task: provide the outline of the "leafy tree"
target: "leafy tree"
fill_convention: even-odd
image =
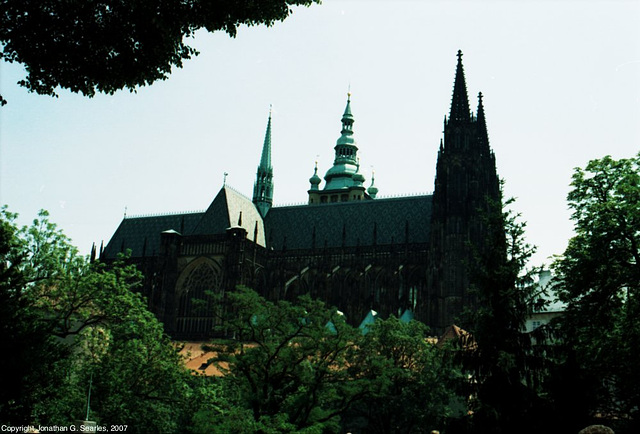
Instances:
[[[32,277],[26,271],[28,260],[24,247],[24,242],[19,236],[20,232],[13,222],[17,216],[4,207],[0,208],[0,341],[6,350],[5,356],[0,358],[0,420],[6,423],[21,425],[30,420],[37,404],[56,392],[64,380],[61,370],[65,367],[69,351],[50,335],[48,325],[40,320],[42,316],[34,302],[28,286],[33,284]]]
[[[229,362],[224,384],[228,399],[236,406],[237,410],[223,412],[212,418],[212,424],[229,432],[338,432],[340,417],[358,396],[356,385],[349,377],[347,369],[347,358],[353,348],[357,332],[349,326],[335,309],[329,309],[321,302],[302,296],[297,304],[282,301],[275,303],[266,300],[251,290],[239,287],[236,292],[228,294],[233,313],[225,328],[235,335],[236,340],[213,346],[220,354],[218,361]],[[230,421],[227,417],[230,413],[236,416],[240,413],[250,417],[243,419],[237,416]]]
[[[377,320],[359,341],[350,370],[355,378],[359,378],[365,394],[350,413],[352,428],[371,433],[428,433],[445,425],[446,418],[451,415],[450,403],[455,401],[454,381],[459,380],[460,372],[453,367],[445,349],[437,347],[434,342],[428,342],[428,328],[422,323],[415,321],[404,323],[392,316],[386,320]]]
[[[162,327],[147,309],[141,296],[133,291],[140,284],[141,276],[135,267],[117,263],[107,268],[103,263],[92,264],[80,256],[67,239],[42,211],[31,227],[17,228],[14,223],[15,215],[2,208],[0,223],[0,295],[2,299],[0,322],[3,342],[9,343],[9,357],[2,358],[0,404],[0,419],[17,424],[34,423],[67,425],[86,417],[88,389],[91,384],[91,418],[105,424],[127,424],[129,432],[178,432],[184,421],[190,421],[189,410],[185,403],[192,391],[191,380],[175,348],[163,332]]]
[[[585,169],[578,168],[574,171],[568,202],[573,214],[575,236],[569,242],[567,249],[554,265],[558,280],[559,297],[568,307],[560,324],[567,357],[574,365],[573,379],[579,378],[587,386],[585,392],[592,400],[586,402],[591,415],[609,416],[617,420],[621,429],[636,433],[639,428],[640,388],[640,375],[637,368],[637,351],[640,343],[640,153],[635,158],[615,160],[608,156],[589,162]]]
[[[3,48],[0,55],[5,61],[21,63],[26,67],[27,77],[18,83],[38,94],[55,95],[57,86],[89,97],[98,92],[110,94],[125,88],[131,90],[167,78],[173,67],[181,67],[183,62],[198,53],[184,40],[203,28],[210,32],[223,31],[232,37],[236,36],[238,25],[272,25],[287,18],[292,12],[291,7],[297,5],[308,6],[320,0],[161,0],[6,0],[0,4],[0,44]]]

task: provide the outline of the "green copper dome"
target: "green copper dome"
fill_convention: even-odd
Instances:
[[[321,182],[321,178],[317,175],[318,166],[317,168],[317,161],[315,164],[314,172],[313,176],[309,179],[309,181],[311,185],[311,190],[318,190],[319,187],[318,187]]]
[[[375,173],[372,173],[371,185],[370,186],[367,190],[367,192],[371,198],[375,198],[378,192],[378,188],[374,185],[375,179]]]

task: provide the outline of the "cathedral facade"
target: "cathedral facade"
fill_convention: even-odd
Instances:
[[[452,324],[465,307],[473,307],[474,299],[469,289],[476,253],[482,251],[488,228],[484,223],[486,213],[502,206],[494,153],[490,150],[481,93],[475,115],[470,111],[461,54],[459,51],[450,113],[444,122],[444,136],[439,146],[434,194],[379,199],[373,176],[368,188],[360,169],[357,145],[354,136],[350,94],[341,120],[342,126],[336,145],[333,166],[325,173],[323,186],[317,167],[309,180],[308,205],[273,207],[273,168],[271,162],[271,115],[268,121],[264,144],[251,200],[225,184],[205,212],[125,218],[101,254],[102,260],[111,261],[126,250],[145,276],[143,291],[151,309],[165,326],[166,331],[177,340],[207,338],[221,321],[225,295],[240,285],[251,287],[270,300],[295,300],[299,295],[308,294],[338,308],[352,325],[357,325],[373,311],[384,319],[390,315],[421,320],[438,332]]]

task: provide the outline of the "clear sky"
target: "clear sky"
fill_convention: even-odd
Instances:
[[[273,160],[276,204],[304,203],[316,159],[321,176],[330,168],[349,86],[352,92],[355,137],[368,186],[373,169],[380,197],[433,191],[437,149],[442,135],[442,120],[449,110],[458,48],[462,50],[469,95],[475,111],[477,93],[482,91],[491,145],[496,155],[499,175],[506,181],[506,196],[518,197],[514,207],[528,223],[527,240],[539,247],[533,263],[549,263],[548,256],[562,253],[573,230],[565,200],[573,168],[610,153],[614,158],[629,158],[640,150],[640,1],[461,2],[457,1],[324,1],[322,5],[296,9],[291,17],[273,27],[241,28],[235,40],[223,34],[198,33],[192,44],[202,53],[172,74],[168,80],[137,91],[88,99],[62,90],[58,99],[31,94],[14,84],[25,75],[20,65],[0,64],[0,91],[10,104],[0,109],[0,201],[21,214],[21,223],[28,223],[42,207],[85,254],[93,242],[106,244],[126,213],[130,215],[205,210],[222,185],[224,172],[229,172],[227,183],[250,197],[266,128],[269,106],[273,104]]]

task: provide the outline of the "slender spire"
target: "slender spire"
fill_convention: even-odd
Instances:
[[[254,185],[253,202],[256,206],[263,217],[267,214],[272,205],[273,197],[273,169],[271,165],[271,128],[272,110],[270,105],[268,122],[264,141],[260,163],[257,170],[256,181]]]
[[[272,169],[271,162],[271,128],[272,110],[272,106],[270,105],[268,121],[263,147],[261,159],[260,166],[265,169],[270,170]]]
[[[483,96],[481,91],[478,95],[477,121],[478,129],[478,133],[481,146],[487,150],[488,150],[489,144],[488,133],[483,103]]]
[[[462,53],[460,49],[457,54],[458,60],[456,70],[456,75],[454,85],[449,121],[460,122],[468,122],[470,119],[470,112],[467,91],[462,60]]]

